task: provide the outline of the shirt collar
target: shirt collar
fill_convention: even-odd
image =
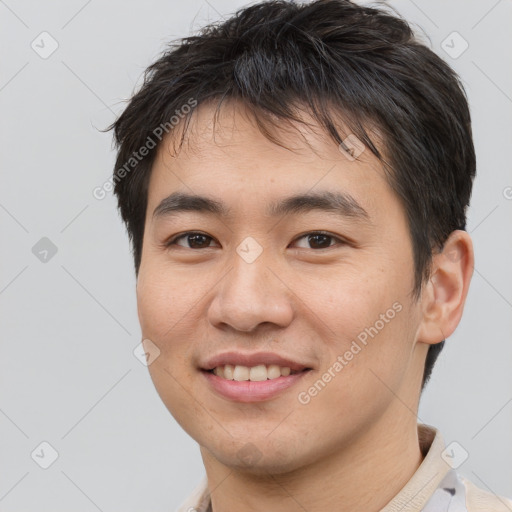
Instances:
[[[444,441],[439,431],[433,427],[423,424],[418,424],[418,435],[420,448],[424,456],[424,460],[411,478],[401,490],[380,512],[416,512],[422,509],[436,489],[443,478],[451,468],[447,462],[442,458],[442,453],[445,448]]]

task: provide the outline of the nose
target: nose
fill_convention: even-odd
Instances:
[[[249,263],[235,253],[231,268],[219,283],[209,307],[208,314],[209,322],[217,328],[224,328],[228,326],[237,331],[248,332],[254,331],[262,324],[271,324],[283,328],[289,325],[293,317],[293,295],[283,276],[280,277],[275,265],[269,265],[270,261],[262,255],[254,261]]]

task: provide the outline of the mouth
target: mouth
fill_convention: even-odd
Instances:
[[[260,364],[253,366],[235,365],[227,364],[214,367],[209,370],[203,370],[225,380],[241,382],[244,381],[258,382],[277,379],[294,375],[311,370],[311,368],[293,369],[288,366],[282,366],[275,364],[266,365]]]
[[[225,399],[237,402],[260,402],[272,399],[282,394],[285,390],[289,390],[310,373],[314,370],[311,366],[297,362],[288,357],[274,353],[268,352],[246,353],[234,351],[219,354],[209,359],[199,368],[204,376],[208,390]]]
[[[221,397],[230,401],[247,403],[268,401],[282,395],[285,390],[290,390],[314,369],[272,354],[246,355],[236,354],[224,355],[211,360],[209,364],[201,369],[209,390]]]

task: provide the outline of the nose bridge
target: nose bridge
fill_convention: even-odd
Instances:
[[[272,265],[270,251],[266,250],[254,239],[248,237],[242,241],[233,253],[230,263],[231,270],[227,272],[215,293],[209,309],[209,319],[212,324],[226,324],[237,330],[244,331],[253,331],[260,323],[272,323],[281,327],[285,326],[290,322],[293,315],[293,311],[288,289],[276,275],[275,265]]]

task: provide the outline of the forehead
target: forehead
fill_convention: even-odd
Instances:
[[[277,140],[272,140],[262,132],[251,112],[239,103],[228,100],[218,111],[214,105],[202,104],[197,107],[183,136],[183,143],[179,144],[184,124],[180,125],[163,139],[153,166],[150,182],[148,202],[148,217],[153,217],[154,210],[169,211],[181,200],[181,207],[188,199],[183,196],[195,196],[196,210],[199,200],[212,199],[204,209],[220,215],[234,215],[238,207],[265,215],[289,213],[290,209],[300,209],[300,197],[315,195],[315,201],[335,203],[348,214],[359,212],[369,222],[389,205],[384,204],[397,200],[387,181],[380,161],[340,122],[340,132],[346,144],[339,147],[311,117],[301,116],[307,124],[279,122],[272,126],[272,134]],[[173,193],[167,204],[160,204]],[[285,196],[290,199],[286,205],[282,200]]]

